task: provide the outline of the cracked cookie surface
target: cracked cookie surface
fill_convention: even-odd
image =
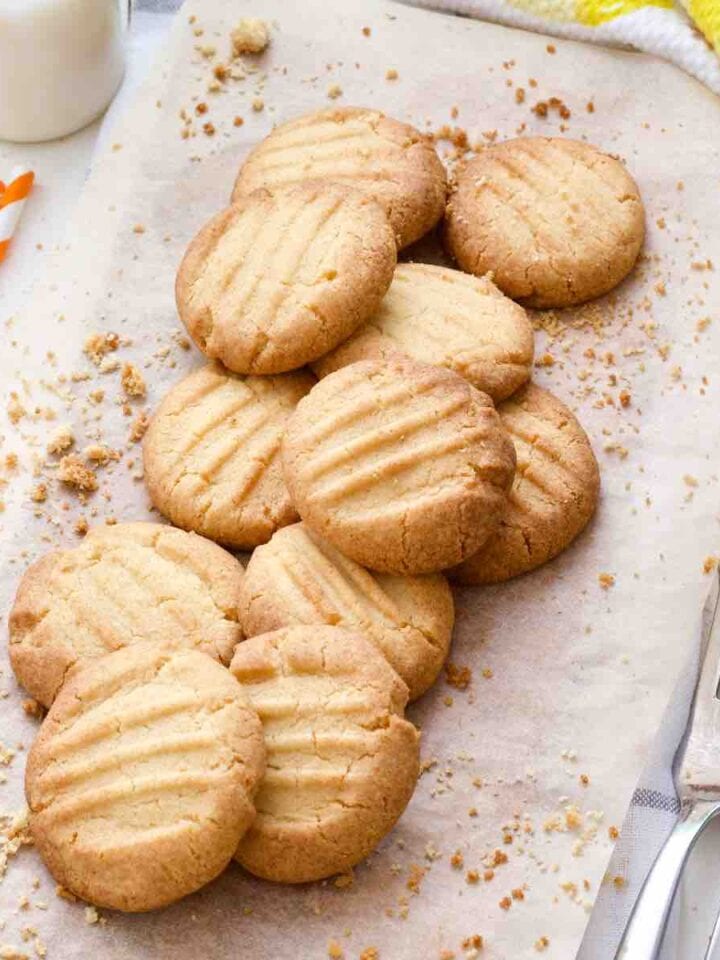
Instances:
[[[217,359],[234,372],[249,374],[273,374],[295,369],[325,354],[353,332],[376,310],[390,283],[397,258],[391,227],[381,207],[372,199],[342,185],[317,182],[254,191],[211,219],[189,245],[176,278],[176,298],[179,315],[198,347],[211,359]]]
[[[636,184],[620,162],[583,142],[561,138],[517,138],[489,146],[463,168],[448,203],[445,222],[445,244],[462,269],[480,276],[492,271],[494,282],[509,296],[531,307],[562,307],[580,303],[609,292],[633,269],[644,239],[644,209]]]
[[[260,187],[274,187],[317,178],[349,185],[378,201],[388,216],[399,247],[403,247],[417,240],[434,227],[443,215],[446,193],[446,173],[432,143],[416,129],[373,110],[353,107],[325,110],[305,115],[280,125],[250,153],[240,170],[233,190],[233,201]]]
[[[283,442],[283,466],[290,493],[302,519],[340,551],[362,565],[383,572],[409,574],[433,572],[454,565],[474,553],[495,530],[506,501],[515,466],[515,452],[490,399],[452,371],[399,357],[386,362],[364,361],[352,364],[323,378],[298,405],[289,422]]]
[[[587,525],[596,509],[600,486],[599,469],[588,437],[571,411],[554,394],[530,383],[526,388],[499,406],[498,411],[504,425],[516,447],[517,469],[506,509],[498,529],[480,551],[449,573],[453,579],[466,584],[479,584],[500,582],[534,569],[562,552]]]
[[[412,577],[370,572],[346,557],[302,522],[279,530],[267,544],[254,551],[245,572],[238,605],[243,632],[249,637],[288,626],[322,623],[357,631],[373,643],[408,686],[410,699],[416,699],[430,687],[441,670],[449,649],[454,620],[453,598],[445,577],[439,574]]]
[[[241,564],[230,554],[207,539],[161,524],[139,522],[92,528],[79,546],[49,553],[28,568],[21,580],[9,619],[10,659],[17,678],[29,693],[44,705],[49,707],[71,666],[142,640],[152,640],[200,650],[227,663],[242,636],[237,614],[237,597],[243,573]]]
[[[145,643],[115,651],[74,671],[52,705],[28,756],[26,785],[33,841],[56,880],[72,893],[96,905],[126,911],[144,911],[164,906],[202,887],[224,869],[254,817],[253,797],[266,767],[261,722],[238,683],[225,668],[203,653]]]
[[[238,847],[236,858],[250,872],[265,879],[293,883],[317,880],[349,869],[369,854],[393,826],[410,801],[419,772],[419,733],[403,716],[408,688],[373,645],[359,635],[337,627],[314,625],[287,628],[250,639],[238,646],[230,666],[261,718],[267,751],[267,768],[255,799],[257,817]]]
[[[269,540],[275,530],[298,519],[283,478],[279,453],[284,427],[297,402],[315,384],[315,378],[305,371],[265,377],[235,375],[218,364],[207,364],[174,386],[159,406],[146,433],[143,446],[145,484],[154,505],[176,525],[239,549],[250,549]]]
[[[400,263],[396,268],[391,285],[378,310],[363,327],[331,352],[313,364],[313,369],[321,377],[353,362],[365,359],[384,360],[400,353],[422,362],[440,365],[452,370],[486,393],[496,402],[512,394],[529,379],[532,370],[534,337],[531,324],[523,308],[507,297],[487,278],[474,276],[444,267],[418,263]]]

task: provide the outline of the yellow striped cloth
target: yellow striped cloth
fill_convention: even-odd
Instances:
[[[720,95],[720,0],[403,0],[415,5],[452,12],[551,34],[640,50],[672,61]]]

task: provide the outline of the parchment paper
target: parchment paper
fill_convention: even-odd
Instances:
[[[202,358],[178,345],[172,283],[181,251],[202,222],[226,202],[236,168],[247,150],[277,122],[331,102],[369,104],[424,127],[458,123],[475,142],[487,136],[559,132],[561,119],[552,106],[546,119],[531,112],[535,102],[558,96],[571,110],[566,132],[623,156],[638,181],[648,209],[646,260],[614,298],[564,317],[560,340],[538,333],[538,378],[576,408],[597,449],[603,476],[603,500],[592,528],[558,560],[535,573],[499,587],[457,591],[457,624],[452,661],[473,671],[465,691],[440,682],[409,714],[422,728],[427,770],[401,823],[351,883],[282,887],[256,881],[234,866],[202,892],[160,913],[129,917],[102,911],[100,923],[87,924],[83,906],[59,899],[35,852],[25,849],[12,859],[0,891],[0,943],[32,954],[38,935],[52,958],[326,957],[332,939],[352,958],[374,945],[382,960],[474,955],[466,938],[482,934],[487,959],[574,956],[613,844],[607,830],[621,822],[646,751],[673,685],[708,582],[702,563],[717,547],[720,326],[717,321],[717,272],[704,261],[720,259],[717,225],[720,112],[713,96],[669,65],[645,57],[596,49],[547,38],[378,2],[288,5],[272,0],[254,6],[232,0],[194,0],[178,17],[170,47],[136,107],[121,122],[93,172],[71,225],[69,242],[22,315],[6,327],[2,363],[5,400],[17,422],[4,421],[2,457],[17,452],[21,467],[4,470],[1,599],[6,610],[25,564],[53,545],[77,542],[72,526],[79,514],[96,521],[150,517],[139,478],[139,447],[127,443],[130,421]],[[55,481],[45,452],[48,435],[65,422],[73,424],[79,449],[96,436],[123,453],[122,459],[99,472],[100,489],[84,507]],[[230,30],[240,15],[274,17],[273,44],[256,74],[215,94],[207,92],[212,62],[194,48],[214,45],[224,57]],[[18,755],[5,758],[2,813],[21,809],[23,756],[37,725],[24,712],[3,651],[0,739]],[[80,352],[87,336],[101,330],[131,341],[108,358],[137,364],[148,382],[148,401],[131,400],[124,415],[119,369],[103,374]],[[198,136],[181,139],[182,109],[190,114]],[[47,502],[32,502],[30,491],[44,481]],[[487,881],[487,863],[505,858]],[[205,116],[193,113],[199,100],[210,106]],[[343,91],[335,102],[327,98],[334,84]],[[449,863],[460,849],[462,869]],[[599,574],[615,577],[604,590]],[[103,402],[87,399],[102,388]]]

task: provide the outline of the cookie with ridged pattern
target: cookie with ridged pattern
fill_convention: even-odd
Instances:
[[[278,531],[267,544],[255,550],[245,571],[238,606],[243,632],[249,637],[288,626],[319,623],[337,626],[359,632],[373,643],[407,684],[411,701],[425,692],[437,678],[449,650],[454,620],[454,604],[446,578],[439,574],[412,577],[370,572],[344,555],[302,522]]]
[[[445,244],[462,269],[480,276],[492,271],[493,281],[509,296],[531,307],[564,307],[587,301],[610,291],[632,270],[644,242],[644,210],[637,186],[621,162],[586,143],[569,139],[535,137],[515,139],[489,146],[465,166],[459,174],[445,214]]]
[[[200,888],[222,872],[254,818],[253,797],[266,767],[261,723],[239,684],[225,668],[199,651],[169,649],[160,644],[144,643],[121,649],[73,671],[51,708],[30,751],[25,773],[32,840],[57,882],[82,899],[100,906],[126,911],[145,911],[165,906]]]
[[[476,552],[498,525],[514,474],[515,452],[489,397],[450,370],[399,358],[387,362],[363,361],[346,366],[322,379],[298,405],[290,419],[283,441],[283,467],[292,499],[304,522],[355,562],[380,572],[413,574],[433,572],[455,564]]]
[[[386,116],[376,110],[354,107],[327,109],[299,117],[276,127],[249,155],[240,169],[233,191],[233,201],[260,187],[275,187],[314,178],[347,184],[378,201],[388,216],[400,248],[417,240],[433,228],[443,215],[447,186],[446,172],[430,139],[411,126]]]
[[[449,573],[452,578],[464,584],[496,583],[532,570],[561,553],[588,524],[596,509],[600,487],[599,469],[588,437],[573,413],[553,394],[532,383],[498,407],[499,415],[517,450],[517,470],[506,509],[497,531],[475,555]]]
[[[44,706],[49,706],[72,666],[145,639],[197,649],[227,664],[242,635],[237,614],[237,598],[243,574],[242,566],[232,555],[207,539],[161,524],[137,522],[92,528],[79,546],[47,554],[28,568],[20,582],[9,619],[9,649],[11,664],[21,685]]]
[[[144,479],[153,504],[178,527],[195,532],[238,549],[250,549],[269,540],[275,530],[298,519],[282,475],[280,456],[281,440],[285,425],[297,403],[315,383],[315,378],[305,370],[267,377],[236,375],[216,363],[199,368],[171,389],[152,418],[143,443]]]
[[[330,351],[374,313],[390,283],[397,258],[392,230],[382,208],[372,199],[345,186],[316,182],[254,191],[211,219],[190,244],[175,279],[178,313],[197,346],[211,359],[217,359],[234,372],[249,374],[273,374],[296,369]]]
[[[369,321],[347,340],[312,365],[320,378],[353,362],[366,359],[385,359],[400,353],[420,361],[445,366],[462,376],[497,402],[512,394],[530,378],[533,359],[534,337],[531,323],[524,309],[506,296],[486,277],[479,278],[446,267],[417,263],[401,263],[396,268],[391,285],[378,310]]]
[[[377,649],[360,635],[332,626],[315,625],[291,627],[249,639],[239,646],[230,667],[262,720],[267,753],[267,770],[254,800],[258,816],[240,843],[235,857],[251,873],[269,880],[294,883],[316,880],[348,870],[368,855],[391,829],[410,801],[419,773],[419,733],[403,716],[408,689]]]

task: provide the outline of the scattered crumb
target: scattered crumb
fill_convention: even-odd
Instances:
[[[389,68],[386,72],[385,76],[386,80],[391,81],[398,79],[398,71],[394,68]]]
[[[342,96],[343,91],[341,87],[337,84],[332,84],[328,89],[327,94],[328,98],[332,99],[336,99]]]
[[[132,363],[125,363],[122,370],[121,382],[124,392],[128,397],[137,398],[143,398],[146,394],[146,385],[143,377],[139,370]]]
[[[609,573],[603,572],[598,575],[598,581],[601,587],[606,590],[613,586],[615,583],[615,576]]]
[[[69,425],[63,425],[56,430],[51,436],[46,447],[48,453],[55,455],[63,453],[71,447],[75,443],[75,438],[72,430]]]
[[[472,679],[472,670],[467,666],[460,666],[450,661],[445,664],[444,668],[446,683],[459,690],[466,690]]]
[[[267,25],[263,20],[256,18],[242,18],[230,34],[231,46],[231,53],[234,58],[244,54],[260,54],[269,46],[270,38]]]
[[[67,455],[61,459],[58,468],[58,479],[68,486],[84,492],[91,492],[96,490],[98,486],[97,478],[93,470],[87,467],[77,455]]]

